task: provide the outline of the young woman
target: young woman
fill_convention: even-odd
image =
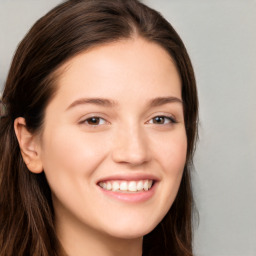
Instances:
[[[158,13],[135,0],[70,0],[58,6],[43,17],[35,24],[18,47],[10,70],[2,97],[0,127],[0,256],[27,255],[58,256],[62,255],[77,256],[92,255],[111,256],[119,255],[126,256],[160,256],[169,255],[192,256],[192,234],[191,221],[193,204],[190,180],[190,170],[197,132],[197,116],[198,106],[195,80],[191,63],[182,41],[169,23]]]

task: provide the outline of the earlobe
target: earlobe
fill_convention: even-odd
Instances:
[[[14,124],[14,128],[16,135],[20,148],[23,159],[23,160],[30,171],[34,173],[41,173],[43,170],[42,162],[40,158],[40,149],[38,139],[35,135],[28,131],[25,120],[23,117],[19,117],[15,119]]]

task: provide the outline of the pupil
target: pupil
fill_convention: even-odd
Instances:
[[[164,118],[162,117],[155,117],[155,122],[159,124],[160,122],[162,124],[164,122]]]
[[[90,124],[97,124],[99,122],[99,118],[98,118],[92,117],[94,118],[90,118],[88,122]]]

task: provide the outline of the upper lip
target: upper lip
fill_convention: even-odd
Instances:
[[[100,178],[97,182],[97,183],[105,181],[116,180],[132,181],[147,180],[151,180],[158,181],[159,179],[159,178],[152,174],[143,173],[139,174],[133,174],[129,173],[131,174],[119,174],[107,176]]]

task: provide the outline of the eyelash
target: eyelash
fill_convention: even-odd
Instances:
[[[93,116],[91,117],[86,119],[80,122],[79,124],[86,124],[86,125],[94,127],[102,125],[108,123],[105,119],[98,116]],[[158,119],[164,119],[164,123],[157,124],[158,125],[164,125],[173,124],[177,123],[176,119],[174,117],[170,116],[163,115],[159,115],[150,119],[147,123],[152,124],[156,124],[154,122],[154,118],[156,121],[157,117]],[[94,122],[94,124],[89,124],[90,121]],[[96,125],[95,123],[96,121]]]
[[[81,121],[80,124],[85,124],[89,126],[95,127],[96,126],[103,125],[103,123],[101,123],[103,119],[104,124],[108,122],[103,118],[97,116],[93,116],[91,117]],[[101,120],[99,124],[89,124],[90,121],[98,121]]]
[[[177,123],[176,119],[174,117],[170,116],[163,115],[160,115],[156,116],[151,119],[150,120],[148,123],[153,124],[155,123],[151,122],[152,121],[157,118],[162,119],[164,119],[164,123],[157,124],[160,125],[164,125],[173,124]],[[166,122],[167,120],[167,124]]]

